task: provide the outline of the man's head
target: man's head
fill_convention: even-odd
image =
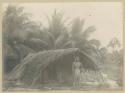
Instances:
[[[75,62],[79,62],[79,57],[77,55],[75,58]]]

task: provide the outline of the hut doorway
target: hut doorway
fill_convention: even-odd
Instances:
[[[42,81],[44,82],[42,83],[51,83],[56,81],[57,77],[56,71],[55,64],[51,64],[45,69],[44,70],[42,75],[43,79]]]

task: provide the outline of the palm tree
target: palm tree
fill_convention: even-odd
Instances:
[[[91,50],[92,54],[95,54],[93,56],[96,60],[98,63],[99,64],[103,63],[103,56],[104,58],[103,52],[104,48],[102,47],[101,49],[101,44],[99,40],[93,39],[89,41],[89,42],[91,46]]]
[[[17,48],[19,44],[22,44],[26,38],[28,36],[24,36],[27,34],[25,34],[26,28],[28,23],[31,23],[28,17],[28,14],[24,13],[23,11],[23,7],[19,7],[11,5],[9,5],[4,13],[3,19],[2,22],[3,33],[4,45],[8,45],[11,49],[12,51],[10,52],[14,52],[11,54],[15,54],[13,56],[9,56],[10,53],[6,53],[8,54],[4,57],[7,57],[4,59],[7,59],[11,57],[11,59],[15,59],[11,62],[16,62],[16,64],[14,63],[15,65],[20,62],[22,58],[21,58],[22,56],[20,52],[23,50],[21,50],[18,48]],[[5,49],[8,47],[4,46],[4,50]],[[7,62],[6,66],[8,64]],[[8,61],[10,61],[9,59]]]
[[[114,51],[118,50],[116,49],[120,47],[120,43],[118,39],[115,37],[113,38],[112,38],[108,45],[109,48],[110,46],[113,50]]]
[[[117,58],[118,50],[119,49],[121,45],[119,41],[115,36],[114,38],[112,38],[108,45],[108,48],[109,46],[112,50],[112,56],[113,58],[111,59],[115,61],[115,58]]]
[[[94,51],[97,55],[99,58],[100,54],[99,56],[99,51],[101,47],[101,44],[99,40],[93,39],[89,41],[90,45],[92,46]]]
[[[14,38],[16,35],[15,36],[16,32],[16,31],[20,30],[19,31],[24,29],[24,26],[25,28],[27,21],[28,23],[28,18],[27,14],[23,13],[23,7],[19,7],[10,5],[6,8],[8,9],[5,11],[5,15],[3,17],[3,24],[2,24],[4,32],[7,34],[4,34],[9,36],[6,38]]]
[[[76,47],[86,50],[86,48],[89,48],[90,44],[89,46],[88,40],[87,40],[91,32],[95,31],[95,27],[93,26],[88,27],[86,30],[82,31],[83,29],[83,25],[84,21],[79,19],[80,18],[75,19],[72,25],[72,28],[70,32],[69,32],[67,28],[68,28],[65,24],[66,22],[62,13],[60,13],[55,10],[53,14],[50,19],[47,15],[48,23],[48,27],[42,27],[44,28],[37,33],[39,33],[39,37],[41,36],[41,38],[32,37],[29,38],[29,40],[27,40],[25,44],[28,44],[29,46],[30,47],[37,51],[40,51],[45,49],[49,50],[47,49],[54,49],[67,48]],[[36,45],[35,47],[33,46]],[[35,34],[34,32],[33,34]]]
[[[66,26],[64,20],[63,14],[58,12],[57,13],[56,9],[51,17],[50,19],[48,16],[48,27],[44,27],[42,31],[44,32],[41,34],[44,34],[40,36],[42,36],[43,43],[44,41],[43,45],[46,45],[46,48],[49,49],[58,49],[71,47],[70,46],[69,42],[68,44],[69,38],[69,34]]]
[[[88,39],[91,33],[95,31],[96,30],[94,26],[89,26],[87,29],[83,30],[84,20],[80,20],[79,18],[75,18],[77,19],[73,19],[75,20],[73,21],[70,33],[70,37],[72,45],[72,47],[76,47],[81,49],[86,52],[88,52],[91,48],[91,46]]]

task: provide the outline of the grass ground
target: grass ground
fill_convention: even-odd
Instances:
[[[121,90],[122,88],[123,87],[111,88],[109,86],[105,85],[94,85],[96,86],[92,85],[80,85],[82,86],[75,88],[77,87],[62,85],[55,85],[55,87],[53,83],[53,86],[47,85],[43,85],[36,87],[30,88],[32,87],[27,87],[22,85],[18,86],[20,85],[12,85],[14,86],[10,85],[7,86],[7,83],[5,88],[5,86],[3,86],[3,91],[44,91],[57,90],[55,91],[61,90],[59,91],[67,90],[71,90],[76,91],[74,90],[83,91],[100,90]]]

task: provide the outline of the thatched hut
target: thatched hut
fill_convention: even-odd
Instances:
[[[10,74],[9,79],[14,80],[19,80],[25,84],[34,86],[45,83],[48,83],[52,81],[55,82],[71,84],[72,80],[72,63],[74,60],[74,56],[76,56],[76,55],[80,57],[80,60],[83,65],[83,66],[85,69],[94,70],[98,70],[98,68],[96,64],[94,62],[86,53],[82,52],[77,48],[68,48],[70,49],[66,49],[52,50],[44,51],[36,53],[29,54],[29,55],[22,60],[22,63],[15,67],[11,73]]]

